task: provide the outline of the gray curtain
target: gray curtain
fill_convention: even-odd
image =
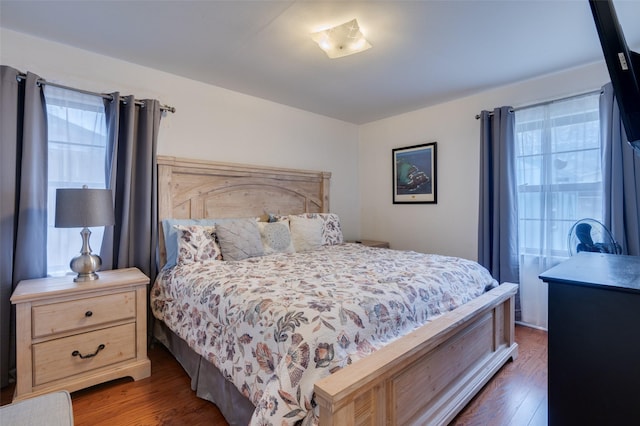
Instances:
[[[603,86],[600,101],[601,138],[603,146],[604,225],[610,230],[622,249],[623,254],[640,256],[640,152],[635,152],[628,143],[611,83]]]
[[[144,100],[142,105],[136,105],[133,96],[129,96],[122,102],[105,100],[106,121],[108,137],[106,163],[106,181],[114,196],[115,225],[105,228],[101,252],[103,263],[103,269],[137,267],[153,281],[157,273],[156,250],[158,233],[157,228],[157,179],[156,152],[157,138],[161,114],[159,101],[155,100]],[[118,100],[119,94],[114,92],[113,98]]]
[[[26,78],[18,81],[19,70],[6,66],[0,66],[0,126],[1,148],[0,162],[1,186],[0,259],[0,278],[1,302],[0,309],[1,349],[0,356],[2,388],[9,383],[9,371],[15,367],[15,312],[10,302],[11,293],[20,280],[44,277],[47,272],[47,162],[48,158],[46,109],[42,87],[37,84],[38,76],[28,72]]]
[[[480,186],[478,244],[478,262],[487,269],[498,282],[519,283],[517,191],[517,183],[515,171],[515,151],[514,128],[515,118],[511,106],[496,108],[493,112],[482,111],[480,115],[481,136],[480,141]],[[516,320],[520,320],[521,314],[519,291],[516,297]]]

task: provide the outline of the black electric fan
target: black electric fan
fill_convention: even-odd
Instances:
[[[602,223],[594,219],[586,218],[578,221],[572,226],[568,236],[568,243],[570,255],[572,256],[580,252],[590,252],[614,254],[621,254],[622,251],[620,245],[616,242],[611,233]]]

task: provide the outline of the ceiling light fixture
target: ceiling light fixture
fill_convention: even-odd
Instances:
[[[329,58],[337,58],[364,51],[372,47],[370,43],[365,38],[360,29],[356,19],[350,21],[341,25],[317,32],[311,34],[312,38],[319,46],[323,50],[324,50]]]

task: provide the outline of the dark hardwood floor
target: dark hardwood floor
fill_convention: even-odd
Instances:
[[[547,332],[523,326],[516,326],[516,341],[519,345],[519,355],[517,360],[506,364],[454,420],[451,425],[463,426],[480,425],[503,426],[547,426]]]
[[[176,361],[161,345],[156,345],[148,351],[152,366],[152,377],[135,382],[130,379],[121,379],[72,393],[75,426],[95,425],[227,425],[218,410],[213,404],[198,398],[190,388],[190,380]],[[507,363],[456,418],[451,425],[531,426],[547,425],[547,332],[516,325],[516,340],[519,345],[519,356],[516,361]],[[11,402],[13,387],[2,388],[0,405]]]

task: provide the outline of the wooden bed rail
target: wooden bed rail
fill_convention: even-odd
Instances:
[[[320,409],[320,426],[369,425],[432,425],[447,424],[509,359],[517,359],[518,347],[514,340],[514,298],[517,288],[515,284],[505,283],[456,309],[441,316],[357,362],[319,381],[315,386],[315,397]]]

